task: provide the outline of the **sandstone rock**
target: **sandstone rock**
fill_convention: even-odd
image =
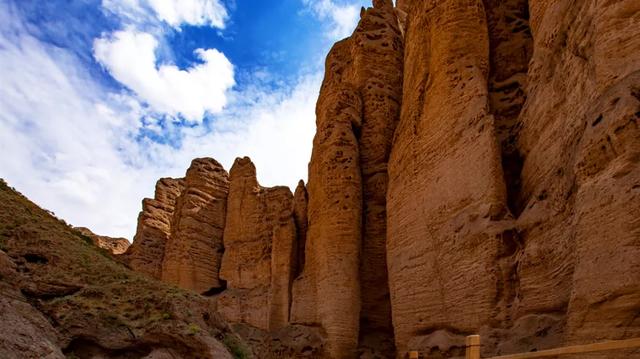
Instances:
[[[296,230],[293,215],[293,195],[287,187],[264,188],[258,184],[255,167],[249,158],[237,158],[230,172],[230,188],[224,238],[225,253],[223,257],[220,278],[226,281],[228,288],[219,298],[221,312],[230,322],[247,323],[264,330],[275,330],[287,325],[289,321],[290,289],[295,269],[296,241]]]
[[[300,180],[294,194],[293,214],[296,227],[297,239],[296,260],[294,277],[298,277],[303,271],[305,263],[305,247],[307,238],[308,218],[307,214],[308,208],[308,195],[304,181]]]
[[[387,286],[385,247],[386,228],[385,213],[385,198],[387,183],[387,162],[394,130],[399,116],[402,86],[402,64],[403,44],[396,14],[391,1],[374,1],[374,7],[362,12],[360,22],[353,35],[335,45],[327,59],[325,77],[317,106],[317,129],[309,171],[308,229],[304,271],[294,284],[293,292],[292,321],[300,323],[319,322],[328,333],[328,350],[333,357],[350,357],[355,355],[361,333],[383,332],[391,339],[391,320]]]
[[[353,45],[352,51],[354,75],[349,81],[355,85],[359,92],[363,103],[363,118],[358,140],[363,191],[363,208],[362,241],[360,263],[361,306],[360,321],[360,342],[364,341],[367,335],[372,335],[379,344],[386,342],[391,344],[381,355],[388,357],[393,355],[393,335],[391,321],[391,305],[389,299],[386,251],[386,197],[388,181],[387,166],[394,132],[399,118],[402,99],[403,47],[402,35],[398,27],[398,19],[390,1],[373,1],[374,8],[368,9],[360,21],[352,37]]]
[[[141,271],[160,273],[154,258],[164,258],[163,280],[215,296],[219,310],[252,346],[256,358],[307,357],[347,358],[394,357],[402,357],[410,349],[432,358],[463,356],[465,335],[481,333],[483,357],[545,349],[563,345],[640,336],[640,223],[637,219],[640,208],[640,4],[633,0],[604,1],[538,0],[398,0],[396,9],[390,0],[374,0],[373,8],[361,10],[361,20],[352,36],[336,44],[328,55],[324,80],[316,108],[317,120],[307,187],[301,181],[293,196],[287,187],[263,188],[258,184],[255,167],[248,158],[236,160],[228,183],[223,169],[214,160],[195,160],[183,184],[173,186],[171,199],[145,203],[138,233],[154,251],[140,250]],[[26,295],[41,298],[87,291],[83,283],[37,280],[21,289]],[[98,344],[112,348],[122,345],[126,332],[99,326],[94,333],[81,317],[81,329],[103,339]],[[43,252],[16,254],[25,268],[38,273],[38,258],[56,259]],[[150,357],[180,355],[180,350],[151,343]],[[635,351],[597,353],[589,358],[627,358]],[[76,322],[67,318],[66,325],[73,328]]]
[[[409,13],[406,36],[404,92],[402,114],[391,156],[388,202],[388,258],[396,340],[400,354],[409,347],[433,355],[460,355],[464,335],[479,331],[484,337],[483,356],[544,349],[562,345],[638,336],[637,311],[640,305],[640,263],[638,259],[640,227],[630,214],[638,212],[638,163],[640,143],[637,123],[640,116],[638,16],[640,8],[635,2],[487,0],[483,1],[401,2],[397,5]],[[589,356],[607,358],[629,357],[630,350]]]
[[[453,330],[453,334],[474,332],[493,317],[496,298],[500,297],[496,260],[501,247],[500,225],[492,221],[503,218],[506,213],[506,197],[500,161],[500,152],[494,136],[494,118],[490,115],[487,82],[489,71],[489,38],[485,11],[481,1],[417,1],[411,5],[405,39],[404,90],[401,118],[396,132],[389,164],[389,187],[387,197],[387,254],[396,344],[400,353],[407,351],[410,342],[421,336],[428,336],[437,329]]]
[[[229,187],[228,174],[218,162],[210,158],[201,158],[193,161],[186,174],[184,182],[184,189],[176,202],[173,218],[171,224],[171,234],[167,242],[163,261],[162,280],[196,292],[203,293],[213,289],[222,287],[219,277],[219,271],[223,250],[223,244],[222,239],[225,220]]]
[[[122,254],[126,252],[130,245],[129,239],[121,238],[114,238],[106,236],[97,235],[87,228],[83,227],[74,227],[75,230],[88,237],[93,241],[94,245],[107,250],[113,254],[118,255]]]
[[[233,330],[248,343],[255,358],[265,359],[280,358],[305,358],[314,359],[327,358],[327,354],[325,351],[325,339],[321,328],[311,326],[293,325],[289,326],[273,331],[266,331],[258,329],[249,325],[240,323],[232,325]]]
[[[184,189],[184,179],[162,178],[156,184],[154,199],[144,199],[142,203],[143,208],[139,215],[137,231],[132,244],[126,254],[129,265],[132,269],[158,279],[162,279],[162,262],[164,257],[166,244],[171,233],[171,222],[173,217],[176,201]]]
[[[640,326],[636,318],[640,302],[640,225],[635,214],[640,210],[638,186],[640,175],[640,132],[638,128],[640,117],[640,4],[636,1],[599,2],[587,1],[576,3],[565,1],[551,2],[532,0],[530,6],[534,44],[527,89],[528,99],[520,118],[522,125],[518,145],[523,156],[521,200],[524,210],[519,220],[524,244],[518,274],[521,300],[518,307],[518,317],[532,311],[566,313],[565,339],[569,343],[640,336]],[[627,357],[623,351],[594,357]]]
[[[308,185],[309,199],[308,216],[309,220],[308,237],[304,275],[312,284],[297,283],[302,287],[313,288],[317,297],[314,315],[328,334],[328,351],[333,358],[354,356],[358,341],[360,304],[359,263],[361,242],[362,204],[362,183],[359,163],[360,157],[357,139],[353,132],[362,126],[362,100],[355,87],[341,81],[341,74],[348,74],[352,39],[347,39],[335,45],[327,58],[326,73],[317,106],[317,132],[314,139],[312,156],[309,168],[309,181]]]

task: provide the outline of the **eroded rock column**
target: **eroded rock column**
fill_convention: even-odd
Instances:
[[[360,345],[364,349],[373,346],[385,356],[393,355],[393,332],[391,322],[391,306],[389,298],[386,253],[386,197],[388,182],[387,167],[393,136],[399,117],[402,98],[403,40],[395,10],[390,1],[374,1],[374,8],[366,9],[352,37],[352,50],[354,74],[353,82],[357,87],[362,98],[363,110],[363,121],[358,140],[363,187],[363,231],[360,267],[361,302]]]
[[[341,76],[348,75],[351,45],[349,40],[344,40],[333,47],[327,59],[327,71],[317,106],[317,131],[314,142],[309,174],[308,241],[305,272],[310,269],[315,288],[317,318],[327,332],[329,352],[336,358],[354,356],[358,341],[360,306],[359,262],[361,249],[362,199],[362,186],[358,145],[354,130],[359,130],[362,122],[362,101],[359,94],[353,86],[343,82]]]
[[[227,282],[227,290],[223,292],[219,298],[219,309],[228,321],[246,323],[265,330],[276,330],[288,324],[291,299],[291,283],[294,277],[296,250],[296,229],[293,214],[293,196],[288,187],[263,188],[258,184],[255,166],[248,157],[236,159],[230,173],[230,189],[224,237],[225,252],[223,257],[220,277]]]
[[[218,162],[210,158],[194,159],[187,172],[184,183],[184,190],[177,200],[171,227],[171,235],[166,246],[163,264],[162,280],[180,287],[202,293],[218,288],[222,286],[218,276],[223,250],[223,244],[222,240],[227,206],[227,197],[229,189],[228,174]]]
[[[143,208],[138,217],[137,231],[132,244],[125,255],[132,269],[158,279],[162,279],[162,264],[165,252],[165,248],[171,232],[171,222],[173,217],[176,201],[184,189],[184,179],[162,178],[156,184],[154,199],[144,199],[142,203]]]
[[[528,99],[520,119],[523,125],[518,144],[524,156],[521,196],[524,210],[519,219],[525,245],[520,267],[520,289],[522,296],[518,312],[521,317],[535,310],[542,315],[555,317],[561,329],[566,320],[564,338],[570,343],[580,343],[597,339],[618,339],[640,335],[637,314],[640,303],[640,225],[635,214],[640,211],[639,177],[640,135],[638,124],[640,120],[640,3],[632,0],[612,2],[585,1],[579,2],[530,0],[531,23],[534,40],[534,52],[529,72]],[[628,353],[603,353],[602,358],[627,357]]]
[[[495,136],[493,117],[489,115],[487,82],[489,71],[489,42],[485,10],[481,0],[443,0],[411,2],[405,42],[404,85],[401,119],[397,129],[389,164],[389,188],[387,196],[388,231],[387,254],[396,344],[400,354],[409,349],[432,353],[440,351],[456,355],[463,354],[464,335],[474,333],[491,319],[499,289],[495,265],[501,239],[498,222],[507,214],[505,189],[500,161],[500,151]]]

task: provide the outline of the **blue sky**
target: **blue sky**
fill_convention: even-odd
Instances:
[[[100,234],[132,238],[142,198],[152,196],[155,182],[160,177],[181,177],[193,158],[205,156],[217,158],[228,170],[235,157],[249,155],[256,164],[262,185],[293,185],[301,178],[306,178],[315,124],[314,109],[322,77],[324,57],[334,42],[350,34],[358,21],[360,6],[371,6],[367,0],[282,0],[278,1],[236,0],[0,0],[0,152],[0,176],[37,203],[75,225],[88,227]]]

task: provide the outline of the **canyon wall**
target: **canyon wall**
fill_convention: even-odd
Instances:
[[[519,270],[521,299],[517,312],[519,318],[529,313],[567,313],[560,320],[565,342],[578,343],[600,338],[636,337],[640,335],[640,323],[636,317],[640,306],[640,223],[637,215],[640,211],[640,129],[640,3],[632,0],[608,2],[594,1],[572,2],[563,0],[553,3],[531,0],[530,4],[534,51],[528,75],[528,99],[520,117],[522,127],[517,144],[523,156],[520,199],[524,209],[517,222],[524,242]]]
[[[386,227],[385,211],[387,179],[387,163],[393,135],[400,111],[403,43],[392,1],[375,1],[373,8],[363,9],[360,21],[352,36],[336,44],[328,54],[324,80],[317,105],[317,128],[309,170],[308,197],[308,231],[303,275],[294,283],[293,321],[301,323],[320,323],[327,332],[329,351],[334,357],[354,356],[359,346],[364,351],[371,340],[376,348],[387,340],[389,348],[382,348],[382,352],[393,353],[392,332],[385,249]]]
[[[175,208],[175,202],[184,189],[184,179],[163,178],[156,183],[154,199],[144,199],[142,203],[142,211],[139,213],[137,231],[132,244],[127,252],[126,257],[131,268],[157,279],[162,279],[162,263],[165,252],[165,247],[171,232],[171,223]]]
[[[302,327],[324,337],[321,358],[402,357],[411,349],[430,357],[464,356],[464,339],[469,334],[482,334],[483,356],[532,351],[564,345],[640,336],[640,221],[640,39],[640,4],[635,0],[604,1],[482,0],[399,0],[395,9],[390,0],[374,0],[372,8],[363,9],[353,35],[335,44],[326,59],[325,74],[316,109],[316,127],[307,186],[301,181],[293,194],[285,187],[266,188],[259,185],[254,164],[247,158],[236,159],[229,176],[214,159],[195,159],[184,180],[160,180],[154,200],[144,200],[135,241],[125,256],[131,267],[149,275],[216,298],[219,312],[230,322],[277,336],[298,336]],[[631,353],[622,351],[593,357],[626,358]]]
[[[293,195],[288,187],[263,188],[258,184],[255,167],[248,157],[236,160],[230,172],[230,190],[228,200],[227,218],[224,233],[224,244],[225,250],[219,277],[227,282],[227,288],[219,298],[220,311],[230,322],[243,322],[265,330],[275,330],[287,325],[289,321],[290,294],[291,282],[294,276],[297,245],[297,235],[293,212]]]
[[[495,138],[494,120],[489,111],[488,77],[489,73],[489,40],[486,16],[482,1],[435,1],[414,2],[410,8],[406,38],[403,108],[389,163],[388,222],[388,240],[387,244],[392,307],[396,342],[400,351],[425,346],[431,335],[470,333],[492,318],[498,293],[496,282],[500,279],[495,271],[496,259],[501,248],[501,222],[506,214],[506,197],[500,162],[500,151]]]
[[[228,174],[218,162],[209,158],[201,158],[193,161],[186,174],[184,182],[184,189],[176,201],[175,210],[171,225],[171,234],[167,240],[162,267],[162,280],[201,293],[220,287],[219,271],[223,250],[223,234],[226,216],[227,197],[229,192],[229,185]]]
[[[483,333],[483,355],[535,350],[567,344],[638,336],[640,326],[634,314],[640,307],[639,223],[635,215],[640,205],[638,190],[638,92],[640,5],[632,1],[483,1],[403,2],[407,19],[403,108],[389,165],[388,222],[388,258],[395,336],[399,352],[417,349],[429,354],[460,355],[466,334]],[[593,357],[627,357],[628,353],[617,352]]]

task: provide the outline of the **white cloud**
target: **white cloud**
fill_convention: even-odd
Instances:
[[[158,43],[154,35],[130,29],[104,36],[94,42],[94,56],[105,67],[115,79],[133,91],[156,111],[174,116],[180,114],[192,122],[200,122],[206,112],[217,113],[221,111],[227,102],[226,93],[235,83],[233,65],[222,53],[215,49],[197,49],[196,54],[202,62],[186,70],[181,70],[173,65],[164,65],[156,66],[157,59],[155,53]]]
[[[156,20],[163,21],[172,26],[178,28],[184,24],[196,26],[207,26],[224,29],[228,14],[227,10],[219,0],[102,0],[102,6],[109,11],[125,19],[128,23],[140,25],[152,20],[149,16],[149,10],[151,10]]]
[[[183,24],[197,25],[201,26],[206,25],[222,29],[225,27],[225,21],[228,15],[224,6],[217,0],[147,0],[160,19],[165,21],[172,26],[179,26]]]
[[[172,123],[165,124],[182,145],[178,148],[148,140],[139,140],[140,130],[158,128],[157,122],[136,99],[126,94],[113,94],[96,82],[70,52],[41,42],[27,34],[16,13],[0,2],[0,64],[3,85],[0,89],[0,161],[0,176],[37,203],[75,225],[89,227],[97,233],[114,236],[133,237],[141,199],[153,195],[155,180],[165,176],[182,177],[192,158],[206,156],[217,158],[228,169],[236,156],[250,155],[256,164],[260,181],[265,185],[295,185],[298,178],[306,178],[315,123],[314,109],[321,78],[317,75],[302,76],[297,83],[274,91],[259,85],[242,92],[231,91],[228,109],[217,116],[212,128],[202,125],[191,128],[172,128]],[[159,69],[148,76],[163,78]],[[147,57],[147,65],[151,56],[141,50],[140,57]],[[149,71],[149,67],[141,67],[140,71]]]
[[[302,0],[304,4],[312,10],[321,21],[329,21],[328,27],[330,30],[327,35],[333,40],[344,38],[351,35],[359,20],[360,8],[357,4],[343,4],[337,3],[331,0]]]

